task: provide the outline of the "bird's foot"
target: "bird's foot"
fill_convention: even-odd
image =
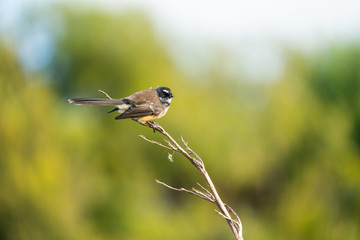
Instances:
[[[147,121],[148,126],[152,128],[154,132],[154,134],[159,127],[160,127],[159,123],[158,123],[151,121]]]

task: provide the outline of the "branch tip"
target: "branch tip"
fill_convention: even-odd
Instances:
[[[108,99],[112,99],[106,92],[102,90],[97,90],[100,92],[104,94]]]

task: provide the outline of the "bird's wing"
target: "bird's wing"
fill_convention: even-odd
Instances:
[[[136,118],[148,116],[157,115],[161,112],[161,107],[156,104],[151,104],[145,103],[147,104],[137,105],[131,106],[130,108],[120,115],[115,118],[116,120],[121,119],[132,118]]]

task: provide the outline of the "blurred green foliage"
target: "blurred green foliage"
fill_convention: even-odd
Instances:
[[[299,53],[288,51],[284,74],[273,84],[256,85],[236,79],[230,79],[221,64],[209,69],[206,82],[198,83],[176,68],[167,51],[166,44],[156,34],[146,17],[136,12],[113,15],[93,9],[73,10],[63,8],[55,13],[62,22],[53,33],[55,40],[54,57],[47,69],[37,75],[26,73],[17,59],[17,50],[5,44],[0,46],[0,147],[0,239],[233,239],[225,221],[215,214],[211,205],[206,202],[184,194],[173,192],[154,183],[155,177],[177,187],[191,187],[202,178],[183,157],[175,154],[173,163],[168,162],[166,151],[141,140],[139,134],[161,141],[162,137],[132,121],[113,121],[114,115],[106,115],[107,107],[81,107],[70,105],[65,100],[69,97],[100,97],[99,88],[116,97],[124,97],[136,91],[160,85],[170,87],[176,95],[168,114],[159,122],[177,139],[181,134],[203,159],[223,199],[237,211],[242,220],[245,239],[360,239],[360,45],[330,47],[312,57],[306,57]]]

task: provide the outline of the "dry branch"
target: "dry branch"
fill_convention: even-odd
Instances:
[[[226,220],[234,235],[236,240],[243,240],[242,231],[242,225],[239,217],[233,209],[222,201],[209,175],[201,158],[190,148],[185,140],[181,137],[181,141],[185,147],[185,149],[181,147],[177,141],[158,124],[151,122],[147,122],[147,127],[152,128],[154,132],[158,132],[165,136],[167,139],[163,140],[167,143],[167,146],[156,141],[148,139],[142,135],[139,136],[146,141],[169,150],[181,153],[184,156],[189,160],[191,164],[195,166],[203,175],[207,183],[210,190],[209,190],[202,186],[198,182],[198,185],[203,191],[193,188],[190,190],[183,188],[176,188],[168,185],[163,182],[156,180],[157,183],[162,185],[170,189],[181,192],[185,192],[196,196],[213,203],[216,204],[220,211],[216,210],[216,212],[220,215]]]

